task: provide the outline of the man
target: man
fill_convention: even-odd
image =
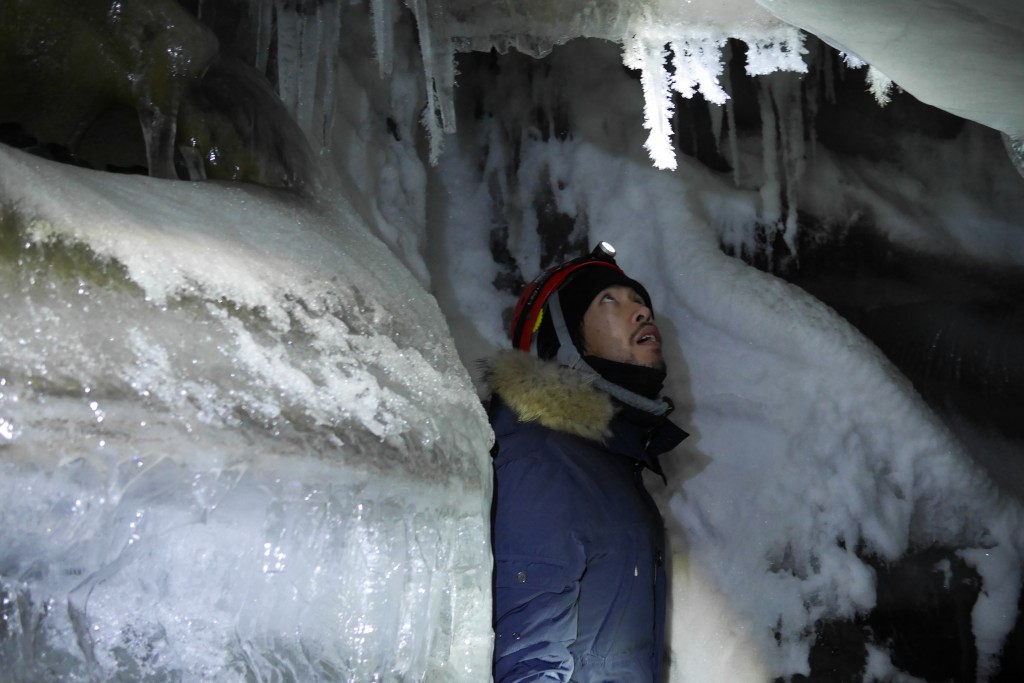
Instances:
[[[492,393],[490,415],[496,438],[493,538],[495,561],[495,682],[535,681],[650,683],[660,682],[665,618],[664,522],[641,480],[644,467],[661,474],[657,456],[679,444],[687,434],[666,419],[672,402],[658,397],[666,375],[660,337],[646,289],[615,265],[612,248],[604,242],[592,254],[548,269],[522,293],[511,324],[514,350],[502,353],[487,369]]]

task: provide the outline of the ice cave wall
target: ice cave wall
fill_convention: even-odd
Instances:
[[[402,211],[422,218],[422,163],[399,168],[416,147],[395,149],[361,137],[360,116],[381,121],[377,134],[393,141],[419,126],[415,112],[407,123],[385,89],[347,93],[339,114],[356,119],[308,138],[297,123],[336,109],[322,91],[297,87],[291,113],[262,74],[235,52],[221,51],[212,31],[179,3],[3,3],[4,79],[14,97],[2,100],[5,145],[0,152],[2,299],[0,334],[0,453],[3,467],[2,655],[5,680],[478,680],[489,667],[489,429],[436,303],[417,279],[417,231],[402,223]],[[282,35],[295,38],[293,55],[286,40],[276,40],[273,66],[293,64],[328,19],[293,7],[277,16]],[[337,168],[319,157],[327,134],[354,137]],[[408,240],[408,268],[384,245],[377,210],[393,222],[396,251]],[[346,84],[329,60],[330,79],[312,77],[315,88]],[[373,108],[383,100],[400,128],[388,129]],[[307,43],[281,25],[289,19],[310,30]],[[149,110],[165,106],[178,115],[152,118]],[[366,197],[397,199],[382,210]],[[344,173],[362,166],[382,175]],[[416,111],[420,87],[405,108]]]

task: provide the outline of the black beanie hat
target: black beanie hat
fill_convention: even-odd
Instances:
[[[607,287],[622,286],[631,288],[641,296],[647,306],[653,310],[648,292],[640,283],[628,277],[621,271],[615,268],[598,266],[582,268],[558,289],[558,297],[564,319],[572,341],[581,355],[585,353],[582,330],[583,317],[596,296]],[[538,357],[545,360],[555,357],[560,345],[549,313],[545,311],[536,339],[536,349]]]

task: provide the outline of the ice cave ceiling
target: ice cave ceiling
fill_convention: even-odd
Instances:
[[[0,72],[5,91],[0,111],[7,141],[36,140],[55,154],[124,170],[144,168],[157,177],[207,177],[252,180],[272,185],[302,185],[312,171],[296,123],[308,133],[313,146],[327,144],[335,90],[336,60],[357,54],[353,47],[371,49],[382,79],[392,75],[395,18],[408,11],[397,2],[374,0],[357,8],[323,0],[132,1],[4,0]],[[720,105],[729,97],[719,81],[728,38],[745,42],[747,73],[753,77],[779,70],[807,71],[802,30],[839,50],[853,63],[870,65],[870,79],[880,93],[893,84],[929,104],[1001,131],[1019,168],[1024,96],[1019,85],[1024,79],[1024,10],[1012,0],[926,2],[919,0],[853,2],[801,0],[762,0],[621,2],[617,0],[564,3],[409,0],[420,50],[425,106],[423,117],[435,162],[447,134],[457,130],[454,109],[457,53],[514,49],[538,58],[574,37],[602,38],[622,45],[624,64],[637,70],[644,82],[649,147],[656,166],[674,168],[667,122],[672,113],[671,88],[689,98],[695,92]],[[354,14],[372,13],[372,49],[361,36],[345,34]]]

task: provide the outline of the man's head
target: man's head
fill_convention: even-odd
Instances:
[[[572,354],[560,348],[567,344],[581,355],[591,355],[611,361],[662,369],[660,334],[654,324],[649,294],[640,283],[628,277],[613,261],[613,248],[603,243],[591,255],[552,267],[533,282],[522,295],[513,320],[513,344],[523,350],[534,349],[538,357],[548,360],[557,356],[564,364],[572,364],[565,359]],[[559,317],[564,323],[563,331],[558,333]],[[531,325],[535,334],[530,335]]]
[[[581,353],[617,362],[663,369],[665,364],[662,357],[660,332],[654,323],[653,312],[642,296],[630,287],[614,285],[601,291],[593,300],[583,316],[582,325],[583,348]]]

